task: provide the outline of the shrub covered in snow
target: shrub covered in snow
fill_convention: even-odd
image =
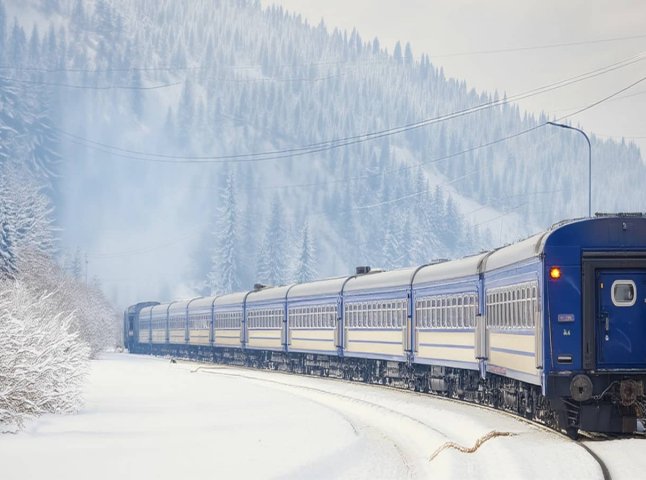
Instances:
[[[79,406],[82,385],[87,369],[89,347],[79,339],[79,334],[73,330],[72,326],[76,320],[74,313],[62,313],[54,294],[36,291],[20,281],[2,281],[0,285],[0,431],[10,431],[21,427],[26,419],[40,414],[73,411]]]
[[[97,285],[93,284],[86,285],[84,281],[74,278],[57,265],[50,261],[44,268],[45,262],[39,262],[39,268],[33,269],[22,269],[21,278],[34,290],[52,292],[51,300],[56,306],[59,312],[69,312],[74,314],[71,319],[70,326],[71,331],[78,333],[79,340],[84,342],[89,348],[90,356],[94,358],[107,348],[114,347],[115,337],[120,323],[120,319]]]

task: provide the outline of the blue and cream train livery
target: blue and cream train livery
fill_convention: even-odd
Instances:
[[[634,432],[645,416],[646,350],[646,219],[641,215],[612,215],[566,222],[516,244],[462,259],[385,272],[359,268],[354,275],[280,287],[259,287],[251,291],[163,304],[142,303],[129,307],[125,314],[125,340],[130,352],[178,355],[229,363],[374,382],[437,393],[502,408],[575,434],[579,429],[598,432]]]

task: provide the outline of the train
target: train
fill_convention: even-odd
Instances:
[[[257,285],[249,291],[163,303],[144,302],[128,307],[124,314],[124,343],[131,353],[179,356],[229,364],[333,377],[417,390],[492,406],[550,426],[575,438],[582,431],[624,435],[644,428],[646,408],[646,218],[643,214],[598,214],[594,217],[564,221],[517,243],[459,259],[388,271],[359,267],[354,274],[289,285],[271,287]]]

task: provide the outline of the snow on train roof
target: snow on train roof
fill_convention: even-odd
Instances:
[[[204,297],[193,299],[189,304],[189,311],[199,310],[210,309],[213,303],[217,296],[212,296],[208,297]]]
[[[483,253],[473,256],[467,257],[453,261],[438,263],[422,267],[416,275],[413,284],[418,285],[439,280],[446,280],[475,275],[478,275],[478,266],[480,262],[488,253]]]
[[[247,298],[247,304],[254,302],[258,302],[276,300],[285,300],[287,292],[288,292],[292,285],[286,285],[288,286],[271,287],[267,287],[250,293]]]
[[[233,293],[220,296],[215,299],[215,305],[217,306],[230,305],[234,305],[239,304],[241,307],[244,299],[248,292],[237,292]]]
[[[187,305],[190,300],[178,300],[180,301],[175,301],[170,304],[169,309],[169,314],[183,313],[187,313],[186,312]]]
[[[150,316],[153,306],[143,307],[139,312],[139,317],[148,316]]]
[[[167,303],[163,303],[152,307],[152,315],[161,315],[165,316],[167,315],[167,311],[169,304]]]
[[[548,230],[532,236],[522,241],[499,249],[491,253],[484,261],[481,270],[484,272],[490,271],[538,256],[542,252],[542,248],[546,239],[553,230]]]
[[[344,290],[346,292],[369,290],[410,285],[412,276],[419,267],[408,267],[408,268],[376,273],[370,273],[358,276],[349,280]]]
[[[295,285],[289,292],[289,299],[296,298],[314,296],[339,295],[344,282],[348,279],[347,275],[342,277],[337,277],[314,281]]]

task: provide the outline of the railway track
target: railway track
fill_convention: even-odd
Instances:
[[[455,432],[451,432],[436,425],[401,411],[367,399],[337,392],[323,386],[306,385],[276,378],[263,378],[263,374],[270,372],[279,373],[283,376],[304,379],[319,379],[339,385],[364,385],[371,390],[381,390],[391,392],[403,392],[414,397],[429,399],[429,394],[381,384],[367,384],[330,377],[322,377],[284,371],[261,370],[251,367],[205,364],[195,366],[196,362],[183,360],[179,362],[191,367],[190,373],[201,372],[261,382],[302,395],[304,391],[315,395],[309,399],[322,405],[329,406],[329,401],[322,401],[315,398],[321,395],[358,406],[374,410],[385,416],[390,416],[430,433],[435,438],[437,447],[426,451],[425,457],[429,464],[442,455],[445,450],[456,450],[464,454],[473,454],[487,442],[499,437],[511,437],[524,434],[521,432],[492,430],[485,432],[473,441],[455,441]],[[610,470],[603,459],[592,449],[585,445],[587,441],[600,441],[616,437],[591,436],[584,433],[580,440],[573,440],[563,433],[544,425],[518,416],[512,413],[492,407],[458,399],[431,394],[431,398],[445,402],[473,407],[507,417],[515,422],[524,424],[582,448],[598,467],[603,480],[611,480]],[[415,463],[416,454],[407,445],[402,446],[398,437],[386,433],[401,455],[402,461],[410,473],[409,478],[415,478],[420,469]],[[358,431],[366,426],[352,414],[341,412],[331,407]]]

